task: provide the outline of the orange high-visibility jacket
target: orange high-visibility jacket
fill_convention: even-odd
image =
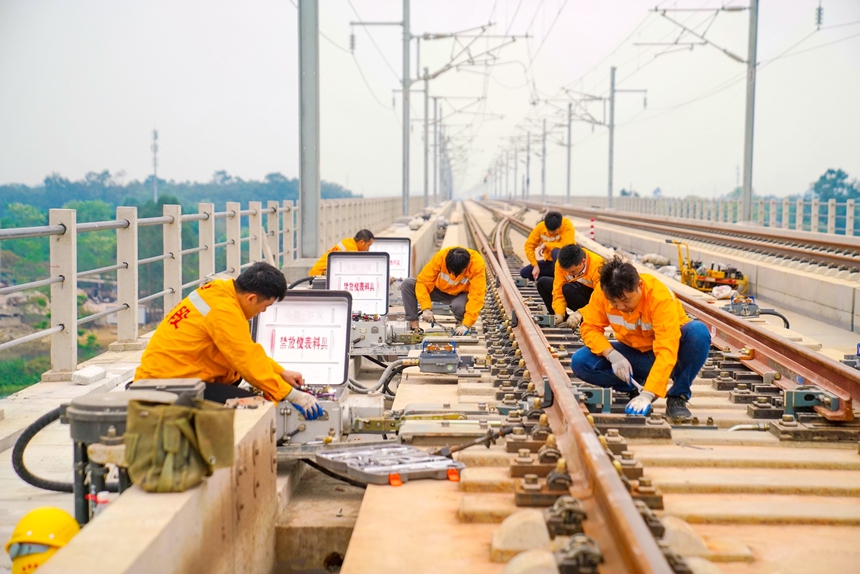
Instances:
[[[557,262],[555,266],[552,296],[552,303],[553,311],[559,315],[564,315],[566,310],[567,306],[562,290],[564,284],[576,281],[583,284],[588,287],[595,288],[599,284],[600,268],[603,265],[604,259],[595,253],[583,248],[586,258],[586,264],[582,274],[577,278],[563,270]]]
[[[252,340],[248,322],[240,306],[233,280],[216,280],[198,288],[171,310],[156,330],[144,352],[140,367],[136,370],[135,379],[198,378],[206,382],[231,384],[241,377],[264,393],[270,399],[278,401],[284,398],[292,388],[280,375],[285,368],[266,355],[262,346]]]
[[[600,355],[611,346],[604,334],[605,327],[609,324],[620,342],[641,352],[654,351],[655,361],[646,381],[642,383],[645,389],[661,397],[666,395],[669,378],[676,363],[681,335],[680,328],[690,320],[672,291],[656,278],[647,274],[639,274],[642,281],[642,297],[638,306],[630,313],[624,313],[611,307],[601,289],[594,289],[589,305],[580,310],[583,319],[580,329],[582,340],[594,354]]]
[[[355,239],[351,238],[345,238],[321,256],[311,269],[308,276],[322,276],[326,275],[327,267],[327,261],[328,253],[335,252],[342,252],[346,251],[357,252],[358,248]]]
[[[542,242],[546,247],[542,256],[545,261],[552,261],[552,250],[563,247],[563,246],[576,243],[575,234],[575,229],[571,221],[563,217],[561,225],[558,229],[553,232],[548,231],[544,222],[542,221],[536,225],[529,235],[525,243],[525,249],[526,257],[533,266],[538,264],[535,254],[536,249]]]
[[[417,277],[415,291],[420,310],[424,310],[432,307],[430,292],[435,288],[452,295],[468,292],[468,296],[463,321],[464,325],[471,328],[476,321],[479,313],[483,306],[486,293],[485,263],[482,257],[477,251],[466,249],[470,255],[470,262],[461,275],[453,276],[446,267],[445,259],[448,253],[454,246],[438,251],[425,266]]]

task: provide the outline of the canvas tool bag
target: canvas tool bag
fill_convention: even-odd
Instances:
[[[130,478],[134,484],[149,492],[182,492],[199,484],[205,476],[210,476],[215,469],[232,466],[234,462],[234,444],[233,421],[235,411],[213,402],[183,397],[169,405],[136,401],[130,401],[128,405],[126,431],[124,436],[126,461]]]

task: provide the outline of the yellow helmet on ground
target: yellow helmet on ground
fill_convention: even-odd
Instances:
[[[74,518],[66,512],[60,509],[52,507],[42,507],[34,510],[25,515],[16,526],[5,548],[12,560],[12,574],[29,574],[48,560],[60,548],[64,546],[80,531],[80,527]]]

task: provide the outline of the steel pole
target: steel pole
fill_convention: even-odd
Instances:
[[[434,203],[438,201],[437,193],[438,165],[438,157],[439,151],[438,147],[439,143],[438,138],[438,133],[439,129],[438,122],[438,97],[433,97],[434,102],[433,117],[434,132],[433,155],[433,193]]]
[[[567,174],[566,197],[566,202],[570,205],[571,197],[571,150],[572,144],[571,135],[572,113],[572,103],[568,103],[567,150]]]
[[[519,194],[516,193],[516,188],[518,181],[518,149],[515,143],[514,154],[514,176],[513,180],[514,190],[514,196],[521,196],[522,192],[521,188]]]
[[[410,124],[410,42],[411,38],[410,25],[410,0],[403,0],[403,40],[402,103],[402,215],[409,215],[409,182],[410,136],[409,132]]]
[[[749,13],[750,17],[749,24],[748,56],[747,63],[747,78],[745,124],[743,183],[742,200],[743,204],[742,211],[742,220],[747,222],[752,220],[752,185],[754,118],[756,77],[758,0],[750,0]]]
[[[531,133],[527,132],[527,148],[526,171],[525,196],[526,198],[530,198],[530,134]]]
[[[429,195],[429,98],[429,83],[428,68],[424,67],[424,72],[424,190],[424,207],[428,207]]]
[[[544,202],[546,201],[546,119],[543,120],[542,139],[542,152],[541,175],[541,201]]]
[[[319,254],[319,228],[318,221],[320,206],[320,150],[319,146],[320,128],[319,105],[319,45],[318,0],[299,0],[299,55],[300,71],[299,75],[300,87],[300,158],[299,191],[301,227],[301,258],[316,258]]]
[[[614,142],[614,115],[615,93],[615,80],[616,68],[611,66],[610,83],[609,138],[608,178],[608,200],[607,207],[612,207],[613,203],[613,164]]]

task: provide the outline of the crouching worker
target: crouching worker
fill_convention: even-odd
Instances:
[[[551,211],[533,229],[526,240],[524,248],[529,264],[523,267],[520,271],[521,276],[526,279],[532,279],[537,281],[539,277],[552,277],[554,270],[554,262],[557,256],[559,249],[565,245],[576,243],[575,234],[575,229],[571,221],[565,218],[559,212]]]
[[[538,292],[546,306],[548,313],[555,312],[555,325],[565,324],[572,329],[576,329],[582,321],[582,316],[579,310],[588,304],[596,286],[599,282],[600,268],[604,261],[602,257],[575,244],[563,246],[559,251],[553,277],[540,277],[536,284]],[[568,309],[573,312],[567,314]]]
[[[366,229],[362,229],[352,238],[345,238],[336,245],[324,253],[313,266],[309,272],[309,276],[325,276],[327,271],[328,254],[332,252],[367,252],[374,241],[374,236],[372,232]]]
[[[287,370],[268,356],[261,345],[252,340],[248,321],[284,297],[287,288],[285,276],[269,263],[259,262],[250,266],[235,279],[211,281],[192,292],[171,311],[157,328],[143,354],[141,364],[135,373],[135,379],[198,378],[206,382],[204,399],[222,403],[229,399],[253,396],[250,392],[236,386],[243,379],[262,392],[267,399],[278,401],[287,398],[309,421],[322,415],[322,408],[312,395],[298,390],[304,383],[301,373]]]
[[[462,336],[468,334],[483,307],[486,293],[485,262],[478,252],[460,247],[450,247],[439,251],[422,270],[417,278],[408,278],[402,284],[401,291],[406,317],[413,331],[419,327],[419,308],[424,322],[431,323],[435,320],[432,310],[432,301],[449,304],[457,322],[453,335]]]
[[[640,275],[632,264],[616,256],[601,267],[599,288],[592,295],[590,303],[580,311],[583,318],[580,331],[585,346],[572,356],[571,367],[576,376],[586,382],[628,394],[630,398],[625,410],[627,414],[647,415],[657,397],[667,397],[666,415],[670,418],[688,417],[692,415],[685,404],[691,396],[691,384],[709,355],[710,335],[705,324],[688,318],[680,303],[669,289],[655,277],[645,274]],[[604,335],[605,326],[611,326],[618,341],[610,343]]]

